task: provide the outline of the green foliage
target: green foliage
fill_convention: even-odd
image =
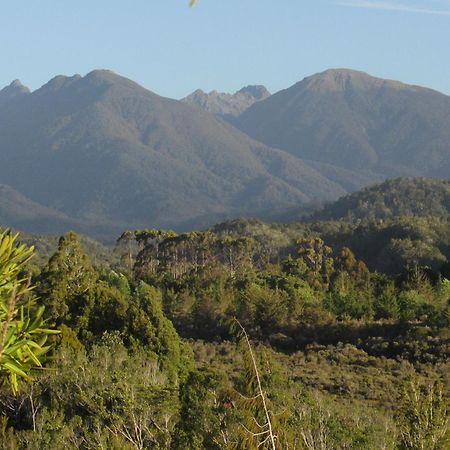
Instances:
[[[179,374],[182,378],[189,371],[191,363],[190,358],[191,357],[189,348],[181,342],[177,333],[171,322],[165,317],[162,310],[161,295],[158,290],[141,282],[136,291],[136,295],[133,297],[129,313],[129,335],[150,351],[156,355],[163,369],[167,371],[173,377]]]
[[[352,412],[342,409],[330,399],[325,398],[319,394],[306,393],[294,406],[292,421],[301,431],[299,440],[306,449],[327,449],[331,448],[342,449],[368,449],[375,450],[384,449],[395,450],[395,429],[392,423],[375,423],[380,418],[375,417],[368,411],[352,404]]]
[[[326,286],[328,285],[333,269],[333,259],[331,258],[332,250],[329,246],[326,245],[322,239],[318,238],[308,239],[304,238],[297,241],[297,252],[300,259],[305,263],[308,268],[308,272],[310,275],[310,283],[315,287],[320,288],[322,284]]]
[[[11,434],[20,444],[19,448],[35,449],[50,448],[57,450],[69,448],[100,448],[125,449],[148,448],[161,449],[168,448],[178,409],[177,391],[167,379],[166,374],[158,368],[158,363],[142,350],[129,353],[121,344],[111,342],[97,345],[86,353],[63,348],[55,355],[53,371],[50,375],[37,379],[9,409],[9,423],[21,430]],[[34,409],[29,407],[31,400]]]
[[[172,443],[170,448],[174,450],[200,450],[204,449],[217,450],[223,448],[223,443],[220,436],[220,423],[219,416],[214,412],[217,408],[216,401],[217,391],[221,378],[218,374],[207,370],[198,370],[190,372],[180,387],[180,401],[181,407],[179,420],[174,431]]]
[[[397,422],[400,434],[400,443],[399,448],[402,450],[431,450],[446,449],[450,444],[450,417],[448,401],[444,396],[443,389],[439,383],[435,383],[430,385],[421,385],[416,378],[408,382],[404,389],[403,402],[397,418]]]
[[[61,239],[59,249],[36,278],[43,301],[48,304],[62,332],[53,339],[59,349],[50,372],[45,372],[23,387],[16,397],[0,386],[0,410],[7,419],[0,431],[0,439],[18,448],[113,448],[234,449],[279,448],[394,449],[401,442],[389,410],[396,412],[404,425],[408,401],[400,386],[416,369],[426,384],[439,377],[444,381],[439,398],[432,405],[439,412],[447,400],[449,381],[449,283],[441,274],[428,268],[406,268],[400,276],[372,272],[348,246],[332,247],[314,233],[325,228],[330,235],[352,231],[329,223],[302,228],[261,225],[258,221],[236,221],[209,231],[178,234],[165,230],[145,230],[125,234],[125,259],[114,270],[96,270],[82,250],[76,235],[70,234]],[[234,345],[229,321],[235,316],[243,326],[239,347]],[[130,245],[134,267],[130,274]]]
[[[78,317],[85,305],[86,301],[86,296],[95,284],[97,277],[89,259],[81,249],[78,236],[71,232],[60,238],[57,251],[50,259],[48,263],[44,268],[40,277],[37,291],[42,298],[46,307],[46,314],[50,319],[55,320],[59,323],[66,322],[75,328],[79,328]]]
[[[390,179],[380,184],[375,185],[346,196],[333,203],[314,215],[314,220],[335,220],[344,219],[350,221],[358,221],[384,220],[401,216],[423,217],[430,216],[444,216],[450,214],[450,183],[446,180],[416,177],[418,178],[404,178]]]
[[[379,291],[375,297],[374,303],[375,315],[375,319],[387,319],[398,320],[400,316],[400,305],[398,300],[394,282],[391,280],[386,281],[388,282],[383,282],[379,287]]]
[[[111,286],[105,282],[98,282],[91,292],[87,304],[90,306],[83,311],[83,319],[79,318],[78,322],[83,329],[84,327],[86,337],[93,336],[100,336],[105,332],[112,330],[126,330],[129,311],[130,297],[116,286]]]
[[[33,249],[16,243],[17,237],[3,230],[0,234],[0,383],[8,382],[13,392],[18,392],[20,379],[30,380],[32,369],[41,368],[51,346],[45,345],[49,335],[58,333],[58,331],[48,328],[43,318],[44,307],[38,306],[36,299],[31,292],[32,288],[28,279],[23,277],[23,271],[27,262],[31,258]]]
[[[82,252],[77,235],[71,233],[61,238],[58,250],[50,259],[39,278],[39,291],[50,311],[50,316],[65,326],[62,341],[72,347],[78,347],[77,341],[82,345],[90,346],[99,341],[106,332],[118,332],[124,343],[130,347],[136,346],[144,348],[157,358],[162,368],[176,378],[186,373],[190,366],[190,353],[186,346],[182,344],[171,322],[164,316],[160,291],[140,281],[136,288],[132,287],[124,275],[109,271],[103,273],[100,278],[93,268],[88,257]]]

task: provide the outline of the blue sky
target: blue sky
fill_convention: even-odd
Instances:
[[[188,0],[132,0],[127,2],[118,0],[23,0],[19,2],[2,2],[0,17],[0,42],[1,54],[0,87],[18,78],[32,89],[36,89],[57,74],[85,74],[96,67],[111,69],[162,95],[179,98],[198,88],[231,92],[247,84],[264,84],[273,92],[291,85],[304,77],[331,67],[346,67],[363,70],[375,75],[431,87],[450,95],[450,0],[197,0],[196,8],[187,8]]]

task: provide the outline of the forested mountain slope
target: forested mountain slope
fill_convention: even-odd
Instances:
[[[158,227],[184,229],[203,227],[231,218],[246,216],[285,220],[298,218],[297,210],[310,211],[312,205],[330,201],[364,186],[397,175],[447,177],[450,172],[450,98],[432,90],[376,78],[360,72],[338,69],[309,77],[290,88],[255,103],[236,119],[240,128],[266,144],[256,141],[217,116],[185,102],[161,97],[110,71],[94,71],[85,76],[57,77],[33,93],[17,81],[0,91],[0,183],[8,186],[8,195],[19,195],[31,202],[25,222],[11,201],[3,201],[2,224],[35,231],[66,231],[67,227],[96,236],[115,236],[126,228]],[[422,194],[425,214],[435,215],[436,199],[431,185]],[[236,94],[262,99],[267,95],[262,88],[248,87]],[[379,209],[387,208],[397,215],[393,199]],[[33,218],[37,204],[49,209],[44,215],[42,210]],[[416,215],[418,206],[411,203],[405,209]],[[411,195],[404,185],[399,192],[402,196]],[[361,209],[354,214],[362,216],[366,213]]]
[[[8,185],[33,201],[57,210],[70,217],[90,224],[103,224],[107,222],[119,232],[123,228],[148,226],[159,227],[182,227],[185,222],[194,223],[197,217],[208,217],[210,223],[221,218],[252,213],[271,208],[298,205],[316,199],[335,198],[346,192],[300,160],[283,151],[272,149],[255,141],[215,116],[181,102],[161,97],[110,71],[94,71],[85,76],[57,77],[33,93],[17,96],[0,109],[0,182]]]
[[[0,184],[0,227],[7,227],[14,226],[20,229],[28,230],[52,232],[60,232],[65,229],[70,228],[70,219],[62,213],[34,202],[20,194],[9,186]]]
[[[306,78],[287,89],[281,91],[264,100],[253,105],[240,116],[236,123],[245,132],[268,145],[284,149],[301,158],[348,169],[365,178],[367,184],[387,177],[402,176],[430,176],[448,178],[450,171],[450,97],[429,89],[373,77],[365,73],[346,69],[333,69]]]
[[[0,184],[0,228],[15,228],[22,231],[34,233],[49,233],[60,234],[70,230],[76,230],[90,236],[94,236],[108,242],[112,242],[119,230],[116,224],[112,224],[105,220],[104,221],[91,219],[84,220],[71,217],[56,209],[42,205],[26,197],[9,186]]]
[[[450,214],[450,180],[445,180],[417,177],[419,178],[401,178],[388,180],[383,183],[368,187],[360,191],[347,195],[323,208],[311,217],[316,220],[337,220],[341,219],[356,220],[384,219],[399,216],[414,216],[418,217],[435,216],[441,216]]]

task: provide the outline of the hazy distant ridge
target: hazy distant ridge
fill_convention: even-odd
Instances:
[[[375,78],[365,73],[344,69],[333,69],[306,78],[287,89],[281,91],[247,109],[236,121],[237,126],[251,136],[271,146],[283,149],[298,157],[350,170],[365,177],[367,182],[376,181],[383,177],[404,176],[425,176],[448,177],[450,173],[450,97],[430,89],[409,85],[396,81]]]
[[[126,227],[183,227],[185,223],[196,224],[197,218],[203,223],[279,207],[302,204],[318,198],[334,198],[346,192],[300,160],[280,150],[272,149],[252,139],[213,115],[182,102],[161,97],[110,71],[94,71],[85,76],[56,77],[31,94],[18,96],[5,107],[0,107],[0,148],[2,160],[0,167],[0,182],[8,185],[32,201],[58,211],[71,218],[91,223],[107,223],[119,230]]]
[[[248,86],[234,94],[198,93],[190,100],[178,101],[162,97],[111,71],[97,70],[83,76],[57,76],[32,93],[17,80],[0,91],[0,183],[9,187],[3,190],[1,225],[37,227],[41,230],[70,227],[98,233],[117,233],[126,228],[159,227],[189,228],[208,225],[226,219],[241,216],[272,217],[291,217],[311,209],[311,204],[334,200],[347,193],[390,177],[405,176],[426,176],[448,178],[450,173],[450,97],[429,89],[372,77],[367,74],[346,69],[335,69],[308,77],[291,87],[271,96],[263,86]],[[242,108],[248,108],[232,120],[241,130],[217,116],[235,114]],[[441,193],[437,185],[428,188],[430,200],[434,189]],[[204,100],[204,105],[195,105],[195,98]]]
[[[247,86],[232,94],[224,93],[213,91],[206,93],[200,89],[194,92],[181,100],[184,102],[199,107],[204,110],[218,115],[235,117],[239,115],[255,103],[269,97],[270,93],[264,86],[258,85]]]

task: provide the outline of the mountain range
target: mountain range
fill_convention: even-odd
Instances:
[[[200,108],[208,112],[222,116],[231,119],[238,116],[255,103],[270,97],[270,92],[264,86],[258,85],[244,87],[233,94],[223,93],[213,91],[206,93],[200,89],[193,92],[193,93],[182,99],[182,101]]]
[[[450,173],[450,97],[429,89],[372,77],[364,73],[338,68],[308,77],[291,87],[272,95],[262,86],[249,86],[233,94],[205,93],[197,91],[181,101],[162,97],[111,71],[96,70],[84,76],[57,76],[32,93],[17,80],[0,91],[0,224],[36,231],[63,231],[70,228],[95,235],[114,235],[126,228],[165,227],[180,229],[210,225],[214,222],[238,216],[271,217],[276,213],[336,199],[369,184],[396,176],[422,176],[447,178]]]
[[[0,108],[0,149],[2,157],[0,168],[0,181],[32,202],[60,212],[75,224],[77,230],[81,221],[88,230],[95,225],[119,231],[125,227],[170,227],[181,228],[190,224],[197,225],[237,215],[253,214],[287,205],[298,205],[320,198],[337,197],[345,191],[299,159],[281,150],[273,149],[252,139],[220,118],[183,102],[161,97],[110,71],[94,71],[83,77],[76,75],[72,77],[58,76],[33,93],[22,93],[17,83],[10,87],[8,95]]]

